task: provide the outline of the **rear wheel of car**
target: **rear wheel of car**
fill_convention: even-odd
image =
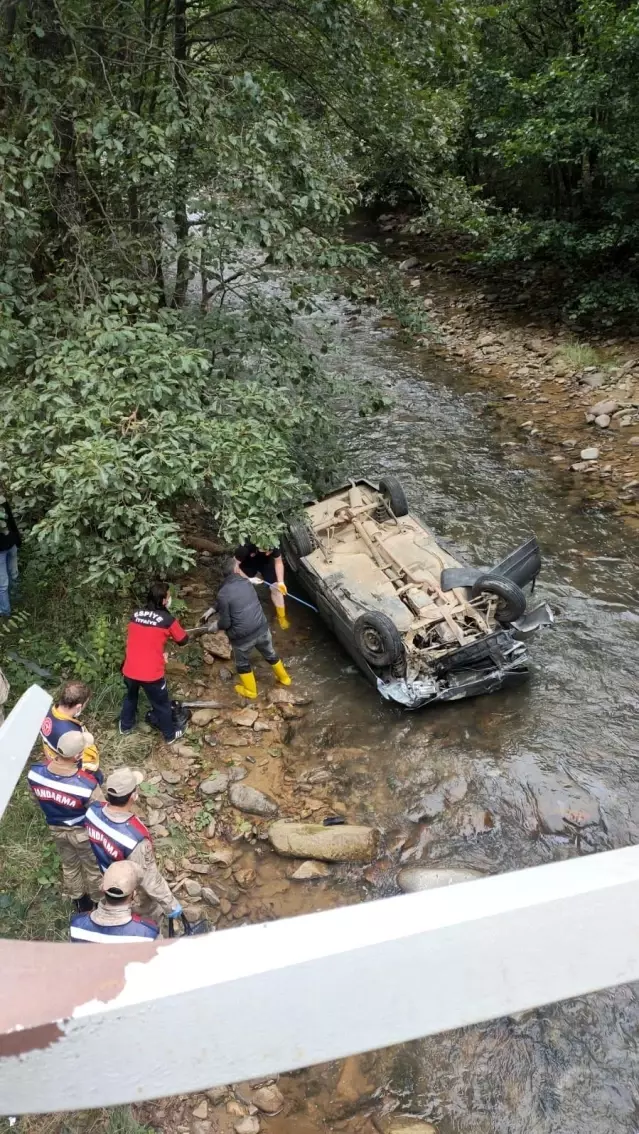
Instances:
[[[399,631],[391,619],[381,612],[371,611],[359,616],[353,627],[355,643],[365,661],[376,669],[391,666],[395,667],[404,657],[404,646]]]
[[[287,536],[289,544],[296,558],[301,559],[311,554],[315,547],[312,534],[307,525],[299,521],[294,521],[289,524]]]
[[[390,475],[380,479],[379,490],[387,504],[395,516],[399,518],[407,515],[409,510],[408,503],[404,490],[398,478],[394,476]]]
[[[478,578],[472,588],[472,597],[478,597],[482,594],[490,594],[495,595],[499,598],[495,614],[498,621],[505,624],[514,622],[522,616],[526,609],[526,598],[522,590],[516,583],[504,576],[485,574]]]

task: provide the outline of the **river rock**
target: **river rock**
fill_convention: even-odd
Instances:
[[[413,822],[418,822],[433,819],[440,815],[445,809],[445,804],[444,793],[442,789],[438,789],[423,796],[412,810],[408,814],[408,818]]]
[[[397,883],[402,891],[408,893],[434,889],[474,880],[485,876],[480,873],[471,869],[461,868],[430,867],[412,866],[401,869],[397,877]]]
[[[533,789],[539,823],[543,832],[552,835],[564,834],[581,830],[589,826],[597,825],[600,821],[600,810],[598,801],[577,785],[571,783],[563,787],[559,787],[555,790],[539,787]]]
[[[229,777],[227,773],[219,772],[213,775],[199,785],[199,789],[202,794],[209,796],[225,792],[229,783]]]
[[[208,1102],[204,1100],[197,1105],[192,1112],[193,1117],[197,1119],[206,1119],[208,1115]]]
[[[407,258],[400,262],[399,266],[399,270],[404,271],[409,271],[419,266],[420,262],[418,258],[414,255]]]
[[[268,700],[270,704],[284,704],[305,706],[312,703],[312,699],[309,695],[297,690],[279,685],[271,690],[268,695]]]
[[[205,648],[207,653],[216,658],[224,660],[230,660],[232,656],[232,648],[225,631],[220,631],[214,634],[207,635]]]
[[[595,447],[589,447],[581,450],[580,455],[582,461],[593,461],[598,459],[600,454],[600,450]]]
[[[436,1128],[430,1123],[416,1116],[404,1115],[389,1115],[375,1120],[375,1126],[381,1134],[437,1134]]]
[[[584,372],[580,379],[580,382],[592,389],[597,389],[604,385],[605,379],[604,375],[600,372],[588,373]]]
[[[213,1088],[206,1091],[207,1098],[215,1105],[218,1105],[225,1100],[228,1094],[228,1087],[224,1086]]]
[[[611,419],[609,415],[605,414],[601,414],[594,418],[594,423],[600,428],[608,428],[610,424]]]
[[[628,439],[628,444],[634,446],[635,446],[639,445],[639,436],[633,436]]]
[[[601,415],[611,416],[618,410],[618,404],[616,401],[608,399],[609,400],[603,400],[592,406],[589,412],[592,414],[594,419]]]
[[[234,1122],[234,1129],[237,1134],[259,1134],[260,1128],[260,1121],[258,1117],[254,1115],[249,1115]]]
[[[288,876],[294,880],[313,880],[323,878],[330,876],[330,870],[325,863],[311,860],[307,860]]]
[[[238,782],[244,780],[247,775],[247,770],[237,765],[232,765],[228,767],[227,772],[230,783]]]
[[[209,855],[211,862],[221,864],[226,866],[230,866],[234,860],[235,854],[233,848],[221,842],[216,842],[211,849]]]
[[[278,807],[274,800],[258,790],[242,783],[233,783],[230,788],[229,795],[231,804],[241,811],[267,817],[274,817],[278,812]]]
[[[216,893],[209,887],[201,887],[201,896],[206,904],[212,907],[218,907],[220,904],[220,899]]]
[[[203,727],[209,724],[218,714],[217,710],[210,708],[196,710],[191,717],[191,722],[198,727]]]
[[[450,805],[460,801],[465,797],[468,787],[466,779],[462,776],[455,776],[443,781],[435,790],[423,796],[418,803],[408,814],[408,818],[414,822],[433,819],[440,815],[444,810],[446,805]]]
[[[231,723],[238,727],[242,727],[253,728],[258,718],[258,713],[254,708],[247,707],[239,711],[233,713],[228,717]]]
[[[374,856],[377,848],[379,836],[375,829],[358,825],[325,826],[318,824],[282,820],[270,826],[268,834],[271,844],[277,852],[285,856],[330,861],[350,861],[369,862]]]
[[[244,730],[239,731],[231,727],[227,726],[219,730],[216,734],[217,745],[232,747],[248,747],[252,740],[245,734]]]
[[[465,838],[471,838],[477,835],[486,833],[494,829],[496,825],[496,819],[490,811],[481,807],[474,806],[464,809],[457,817],[457,827],[459,834]]]
[[[188,896],[192,898],[199,898],[202,894],[202,887],[200,883],[194,880],[187,879],[184,884],[184,888]]]
[[[180,773],[174,771],[168,770],[162,770],[160,774],[161,774],[162,780],[171,785],[175,785],[181,782],[182,777]]]
[[[443,782],[442,786],[446,803],[449,805],[460,801],[466,796],[468,788],[468,783],[464,776],[460,775],[451,777]]]
[[[260,1110],[267,1114],[273,1115],[278,1113],[282,1108],[284,1104],[284,1097],[279,1089],[276,1085],[271,1085],[262,1087],[253,1092],[252,1099],[253,1103]]]

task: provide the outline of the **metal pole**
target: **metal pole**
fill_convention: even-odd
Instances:
[[[12,1114],[99,1107],[198,1090],[293,1069],[479,1022],[639,979],[639,848],[627,848],[425,892],[162,944],[76,946],[22,942],[0,942],[0,1112]]]

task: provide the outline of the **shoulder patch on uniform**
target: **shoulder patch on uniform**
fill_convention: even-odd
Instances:
[[[140,834],[151,841],[151,835],[148,829],[145,825],[139,818],[140,817],[133,815],[129,821],[129,825],[135,829]]]
[[[78,777],[84,780],[89,783],[95,787],[98,787],[98,782],[94,774],[83,769],[79,769],[77,773]]]

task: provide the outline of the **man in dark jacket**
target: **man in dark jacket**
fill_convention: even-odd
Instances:
[[[9,502],[0,485],[0,616],[10,617],[11,609],[9,588],[18,582],[18,549],[21,539]]]
[[[216,606],[218,628],[225,630],[233,649],[235,663],[240,683],[235,686],[235,691],[244,697],[254,700],[257,696],[256,680],[251,666],[250,655],[255,648],[271,665],[278,682],[288,686],[292,681],[274,648],[266,617],[253,585],[247,578],[238,573],[236,560],[230,559],[225,562],[223,569],[224,580],[218,592]]]

